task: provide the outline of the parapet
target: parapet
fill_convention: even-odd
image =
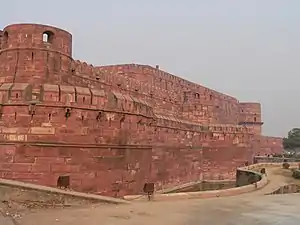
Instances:
[[[130,64],[123,64],[119,65],[113,65],[101,66],[95,67],[104,73],[123,75],[133,78],[142,82],[146,82],[159,87],[166,90],[179,92],[183,101],[183,93],[185,92],[190,93],[194,96],[198,94],[204,96],[204,98],[208,100],[217,97],[215,98],[221,99],[227,101],[238,102],[235,98],[197,84],[184,79],[164,71],[159,68],[159,66],[153,67],[148,65]]]
[[[243,126],[227,125],[223,124],[205,125],[178,118],[178,117],[159,114],[154,114],[153,105],[145,100],[134,96],[116,91],[115,90],[109,91],[87,88],[83,87],[47,84],[40,85],[40,89],[38,93],[37,90],[33,91],[31,84],[25,83],[5,83],[0,86],[1,105],[20,104],[37,105],[35,104],[44,105],[55,107],[55,106],[72,107],[88,110],[96,110],[103,111],[107,110],[113,112],[126,113],[134,115],[141,115],[147,118],[152,118],[158,126],[168,127],[175,129],[182,129],[187,131],[200,132],[238,133],[253,133],[250,128]]]
[[[251,128],[243,126],[227,124],[213,124],[205,125],[181,119],[170,116],[155,114],[156,120],[158,125],[172,128],[173,127],[175,129],[179,128],[184,129],[187,131],[204,132],[211,132],[227,134],[234,133],[238,133],[253,134],[253,130]]]
[[[29,48],[42,48],[59,52],[72,57],[72,35],[68,32],[59,28],[51,26],[38,24],[13,24],[4,28],[3,33],[3,38],[2,49]]]
[[[261,105],[260,103],[252,102],[240,102],[239,105],[241,114],[242,113],[247,113],[260,115],[261,113]]]
[[[72,66],[75,77],[68,77],[68,84],[88,86],[102,87],[106,85],[113,89],[115,88],[120,90],[132,92],[137,95],[142,95],[142,98],[154,103],[154,108],[163,111],[169,111],[169,114],[174,115],[179,114],[183,112],[183,116],[192,121],[205,124],[212,123],[219,123],[238,124],[239,107],[238,100],[232,97],[193,83],[160,70],[160,69],[145,65],[130,64],[101,66],[95,67],[84,62],[74,61]],[[180,111],[181,107],[183,111]]]
[[[68,32],[55,27],[37,24],[13,24],[4,28],[1,40],[0,61],[0,82],[15,83],[26,83],[37,84],[48,83],[60,83],[63,75],[71,73],[72,49],[72,36]]]
[[[0,83],[30,84],[31,89],[35,90],[31,97],[26,97],[41,100],[45,98],[41,93],[46,93],[47,89],[42,89],[40,93],[36,93],[39,86],[46,88],[43,84],[61,85],[58,88],[59,94],[51,94],[59,98],[54,98],[54,102],[67,102],[61,95],[68,92],[67,98],[70,103],[78,101],[80,95],[87,95],[87,92],[81,93],[80,88],[88,88],[91,94],[91,89],[99,89],[110,92],[107,98],[108,104],[113,108],[114,103],[109,102],[109,100],[118,99],[118,95],[114,95],[113,92],[118,92],[126,99],[136,98],[155,109],[160,113],[179,118],[183,118],[196,123],[210,124],[214,123],[235,125],[239,123],[261,123],[260,103],[243,103],[239,104],[237,99],[181,78],[161,70],[158,65],[154,67],[147,65],[130,64],[101,66],[96,67],[87,63],[72,59],[72,35],[68,32],[56,27],[39,24],[13,24],[6,27],[0,34],[1,38],[0,62]],[[93,106],[93,93],[90,97],[84,96],[84,102],[79,103],[86,105],[89,101]],[[13,97],[11,90],[3,96],[3,100]],[[64,89],[64,85],[75,86],[73,93],[69,93],[70,87]],[[130,98],[125,98],[128,94]]]
[[[131,79],[138,81],[143,85],[146,84],[159,88],[163,92],[173,93],[173,95],[176,95],[176,100],[179,102],[185,101],[186,96],[191,102],[195,102],[199,99],[209,101],[215,100],[222,101],[227,101],[236,104],[238,103],[237,99],[202,86],[185,80],[181,78],[171,74],[163,71],[158,68],[154,68],[150,66],[145,65],[129,64],[124,64],[122,65],[117,65],[99,66],[95,67],[95,70],[104,75],[106,74],[113,77],[114,76],[122,78]],[[82,70],[81,67],[87,67],[76,63],[76,71],[80,73],[87,74],[92,72],[90,71]],[[155,89],[152,94],[158,93]],[[118,83],[118,85],[123,85],[122,83]]]
[[[128,113],[132,113],[147,116],[152,116],[152,105],[148,102],[137,97],[115,91],[108,91],[75,86],[71,86],[47,84],[40,85],[39,91],[33,92],[33,85],[26,83],[5,83],[0,86],[0,104],[11,104],[15,103],[32,104],[43,104],[55,106],[78,107],[85,109],[93,109],[102,110],[106,109],[116,111]]]

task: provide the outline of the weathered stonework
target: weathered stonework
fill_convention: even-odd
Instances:
[[[165,72],[156,67],[132,64],[97,67],[72,59],[72,35],[65,31],[54,27],[35,24],[16,24],[5,27],[0,33],[0,148],[0,177],[51,186],[55,186],[59,175],[70,175],[71,187],[75,190],[113,196],[121,196],[140,193],[145,182],[155,182],[157,189],[169,187],[180,184],[205,179],[234,179],[236,168],[244,165],[246,161],[251,162],[254,155],[278,153],[282,150],[281,139],[261,136],[262,121],[260,103],[241,103],[236,99]]]

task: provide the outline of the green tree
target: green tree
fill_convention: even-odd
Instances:
[[[300,148],[300,128],[293,128],[292,130],[288,132],[288,137],[283,138],[283,145],[284,149],[288,149],[299,150]]]

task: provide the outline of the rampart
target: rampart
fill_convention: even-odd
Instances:
[[[281,142],[277,140],[272,148],[258,140],[272,140],[261,136],[261,111],[259,103],[240,103],[237,99],[185,80],[160,70],[158,66],[154,67],[133,64],[95,67],[86,63],[72,60],[72,36],[67,32],[54,27],[35,24],[16,24],[4,28],[1,36],[0,63],[0,142],[0,174],[2,178],[18,180],[50,186],[55,186],[59,175],[69,175],[71,180],[71,188],[80,191],[97,193],[119,196],[141,192],[144,182],[155,182],[158,189],[203,179],[234,179],[236,168],[252,161],[252,157],[259,152],[280,151]]]
[[[260,136],[256,136],[254,137],[253,146],[256,150],[256,155],[259,156],[266,156],[274,154],[281,154],[283,149],[282,140],[282,138],[278,137]]]

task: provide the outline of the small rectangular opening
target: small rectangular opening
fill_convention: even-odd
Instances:
[[[70,176],[66,175],[68,176],[59,176],[57,182],[57,187],[60,188],[69,189],[70,187]]]

